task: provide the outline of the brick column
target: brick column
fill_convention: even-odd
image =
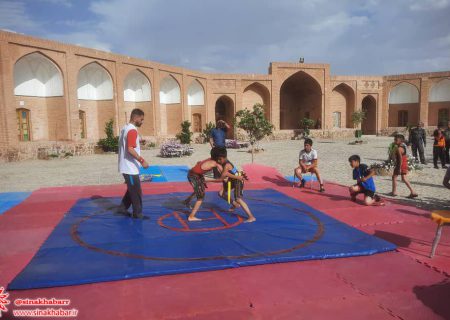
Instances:
[[[428,120],[429,102],[428,104],[429,98],[429,92],[430,82],[428,78],[424,77],[425,78],[421,78],[420,87],[420,96],[419,94],[420,100],[419,121],[423,122],[425,127],[429,126],[428,125]]]

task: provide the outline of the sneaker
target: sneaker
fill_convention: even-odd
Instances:
[[[304,178],[303,180],[302,178],[300,188],[306,187],[305,186],[306,182]]]
[[[445,165],[441,167],[444,169],[447,169],[449,167]]]
[[[323,184],[321,184],[320,187],[319,192],[325,192],[325,190],[323,186]]]
[[[439,169],[439,167],[438,166],[434,166],[434,169]]]

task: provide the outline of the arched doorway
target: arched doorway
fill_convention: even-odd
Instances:
[[[284,130],[289,129],[298,129],[302,118],[308,117],[316,121],[321,120],[322,114],[322,94],[320,85],[314,78],[302,71],[300,71],[288,78],[282,85],[280,91],[280,129]]]
[[[234,103],[232,99],[230,97],[226,96],[222,96],[216,101],[215,108],[215,118],[216,122],[220,120],[223,120],[229,124],[231,128],[227,133],[227,138],[231,140],[234,136],[233,121],[235,112],[234,111]]]
[[[413,125],[418,123],[419,119],[419,92],[417,87],[411,84],[406,82],[402,82],[393,87],[389,94],[389,98],[388,127],[404,127],[408,125]]]
[[[138,69],[130,71],[124,81],[124,106],[122,110],[119,114],[119,122],[121,126],[129,121],[128,117],[131,113],[133,109],[138,108],[144,111],[145,115],[145,120],[139,132],[144,136],[151,136],[155,134],[153,116],[153,107],[151,99],[151,90],[152,90],[150,82],[146,75]]]
[[[252,109],[254,105],[258,103],[264,106],[265,118],[270,121],[270,92],[266,87],[259,83],[255,82],[245,88],[243,95],[243,108]]]
[[[116,121],[116,112],[113,101],[114,94],[113,89],[113,84],[111,76],[107,70],[103,66],[96,62],[91,62],[80,69],[78,73],[78,85],[77,94],[80,111],[84,111],[87,125],[86,138],[95,140],[107,137],[104,131],[106,123],[112,119]]]
[[[21,114],[26,111],[26,117],[21,117],[22,124],[26,130],[19,132],[19,139],[26,141],[46,141],[65,140],[69,139],[68,114],[64,97],[64,93],[63,76],[60,68],[55,62],[40,52],[33,52],[18,59],[14,65],[14,92],[16,105],[19,109]],[[32,122],[33,128],[28,124]]]
[[[180,126],[183,120],[182,114],[181,97],[181,89],[179,84],[177,80],[171,75],[166,75],[160,82],[160,126],[162,134],[175,135],[180,131]]]
[[[205,91],[203,87],[200,82],[195,78],[191,83],[188,88],[187,99],[192,119],[193,128],[194,132],[201,132],[203,127],[205,127],[204,122],[206,118],[205,97]]]
[[[334,114],[339,113],[341,118],[339,127],[336,124],[335,118],[333,118],[333,127],[336,128],[353,128],[353,124],[351,120],[351,115],[354,111],[355,107],[355,96],[353,88],[348,85],[344,83],[341,83],[332,90],[330,105],[329,111]]]
[[[361,125],[362,133],[366,135],[371,134],[376,134],[376,119],[377,115],[376,110],[376,101],[374,97],[369,95],[362,100],[362,109],[365,113],[365,118],[362,123]]]
[[[449,119],[450,109],[450,78],[446,78],[434,84],[431,88],[429,98],[428,124],[428,126],[432,126],[447,127],[447,123]]]

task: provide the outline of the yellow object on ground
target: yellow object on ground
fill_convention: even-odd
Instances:
[[[430,255],[430,259],[431,257],[432,259],[435,254],[437,246],[440,240],[443,225],[450,224],[450,211],[446,210],[436,210],[438,211],[433,211],[431,215],[431,219],[438,224],[434,240],[433,239],[432,249]]]
[[[228,181],[227,185],[228,187],[228,203],[231,204],[231,181]]]
[[[448,223],[450,224],[450,211],[446,210],[436,210],[438,211],[433,211],[431,215],[431,219],[437,223],[437,224],[442,225]]]

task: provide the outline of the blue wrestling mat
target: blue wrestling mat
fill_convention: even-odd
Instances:
[[[305,174],[302,178],[306,181],[304,182],[317,181],[317,177],[314,175]],[[285,179],[289,181],[290,182],[299,182],[299,179],[297,177],[291,176],[285,176]]]
[[[31,193],[32,192],[9,192],[5,193],[0,193],[0,215],[7,211],[13,207],[19,204],[27,198],[28,198]]]
[[[180,202],[188,194],[144,195],[144,214],[151,219],[137,220],[112,213],[111,209],[120,203],[120,198],[80,199],[65,216],[23,271],[10,283],[9,289],[24,289],[73,285],[134,278],[203,271],[282,262],[370,255],[396,249],[395,245],[357,230],[326,215],[305,204],[272,189],[245,191],[245,198],[258,221],[244,224],[245,218],[239,208],[236,215],[227,212],[228,204],[214,192],[208,193],[198,217],[205,220],[198,222],[187,222],[187,212]]]
[[[187,182],[187,174],[190,168],[186,166],[150,166],[146,169],[140,168],[141,181],[162,182]]]

